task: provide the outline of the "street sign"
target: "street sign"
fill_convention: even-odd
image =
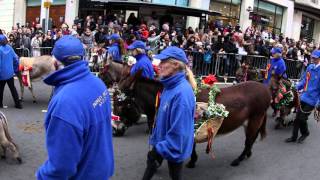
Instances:
[[[49,1],[45,2],[44,3],[44,7],[46,8],[50,8],[51,4],[51,2],[47,2]]]

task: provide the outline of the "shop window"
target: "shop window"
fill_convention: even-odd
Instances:
[[[152,0],[153,3],[163,4],[167,5],[171,5],[182,6],[187,7],[189,3],[189,0]]]
[[[302,16],[301,30],[300,39],[305,39],[310,42],[311,41],[312,41],[314,31],[315,21],[315,20],[306,16]]]
[[[211,0],[211,1],[209,9],[213,11],[217,11],[217,12],[221,13],[221,16],[211,16],[209,17],[209,21],[213,21],[214,22],[218,20],[222,20],[224,25],[226,25],[230,22],[232,25],[236,25],[239,21],[241,8],[241,0]]]
[[[273,31],[276,34],[280,34],[281,30],[283,15],[284,8],[280,6],[267,2],[260,0],[255,0],[254,2],[254,6],[253,11],[255,15],[255,19],[253,19],[252,23],[259,27],[261,29],[268,29],[269,31]]]

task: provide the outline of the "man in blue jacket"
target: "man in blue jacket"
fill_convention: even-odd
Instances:
[[[154,70],[151,61],[147,55],[146,56],[146,51],[147,49],[144,42],[143,42],[139,40],[135,40],[129,47],[128,45],[128,50],[132,50],[132,53],[134,57],[135,57],[137,62],[133,65],[131,69],[130,74],[133,75],[137,72],[142,69],[142,77],[149,79],[154,79]]]
[[[308,129],[308,125],[307,123],[308,117],[312,111],[316,107],[318,111],[320,108],[320,55],[320,50],[313,51],[311,57],[314,63],[309,65],[302,79],[296,86],[297,91],[302,91],[300,98],[300,107],[298,110],[294,124],[292,135],[290,138],[286,139],[286,142],[294,142],[297,140],[299,129],[301,133],[301,135],[298,140],[299,143],[301,143],[308,137],[310,133]]]
[[[194,139],[194,123],[195,97],[192,88],[186,77],[186,65],[188,61],[186,56],[183,50],[177,47],[168,47],[154,58],[160,59],[159,69],[162,83],[164,87],[160,100],[160,104],[155,122],[155,126],[150,137],[150,143],[153,147],[151,151],[148,153],[147,160],[147,166],[142,180],[148,180],[152,178],[162,160],[165,159],[168,161],[169,173],[170,177],[174,180],[182,180],[182,173],[183,162],[191,156]]]
[[[44,81],[47,84],[55,87],[53,95],[48,107],[48,111],[45,118],[46,139],[46,143],[48,154],[48,159],[38,170],[36,174],[38,180],[105,180],[113,175],[114,167],[111,122],[111,105],[108,90],[102,81],[90,73],[87,63],[83,58],[85,54],[84,49],[80,40],[72,36],[68,35],[59,39],[55,44],[52,53],[55,58],[66,67],[57,71],[48,76]]]
[[[18,57],[12,48],[12,47],[7,44],[7,39],[4,35],[0,34],[0,108],[3,108],[3,95],[5,84],[8,84],[10,90],[14,101],[15,103],[15,107],[19,109],[21,109],[22,108],[17,91],[14,85],[14,77],[13,79],[14,74],[18,71],[18,67],[19,63]]]
[[[286,65],[282,57],[281,58],[282,50],[280,47],[273,47],[271,51],[272,57],[271,62],[269,65],[268,63],[266,79],[264,81],[265,84],[268,85],[269,85],[270,80],[273,74],[283,78],[287,78],[286,71]]]

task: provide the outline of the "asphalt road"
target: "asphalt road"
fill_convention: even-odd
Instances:
[[[269,111],[268,126],[268,135],[266,139],[262,141],[257,141],[253,149],[253,154],[251,158],[242,162],[239,167],[232,167],[229,165],[233,159],[237,157],[241,152],[244,146],[244,132],[242,127],[233,133],[219,137],[215,141],[214,146],[214,150],[216,158],[212,159],[209,155],[205,154],[205,144],[198,145],[199,160],[195,169],[184,169],[184,180],[277,180],[316,180],[320,179],[320,134],[319,125],[312,119],[309,120],[309,124],[311,135],[304,144],[285,144],[283,140],[291,135],[291,128],[277,130],[273,130],[274,122]],[[30,92],[26,91],[25,96],[24,109],[20,110],[13,108],[13,103],[10,92],[7,87],[5,92],[4,103],[8,108],[2,110],[8,118],[10,132],[19,147],[23,161],[23,165],[16,165],[10,160],[0,160],[0,180],[28,180],[35,179],[34,175],[36,170],[46,159],[46,153],[44,137],[44,131],[42,126],[45,113],[41,111],[46,109],[50,92],[50,87],[44,85],[40,82],[36,82],[34,91],[38,99],[38,104],[33,104]],[[129,128],[124,137],[117,137],[113,139],[115,155],[115,173],[112,180],[137,180],[141,179],[145,166],[146,156],[149,147],[147,143],[148,137],[145,133],[146,125],[142,120],[139,125]],[[169,179],[167,165],[164,163],[154,178],[156,180],[164,180]]]

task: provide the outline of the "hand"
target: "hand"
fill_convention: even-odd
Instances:
[[[152,150],[148,152],[148,160],[156,162],[158,167],[162,164],[163,159],[161,155],[157,152],[155,147],[154,146]]]

